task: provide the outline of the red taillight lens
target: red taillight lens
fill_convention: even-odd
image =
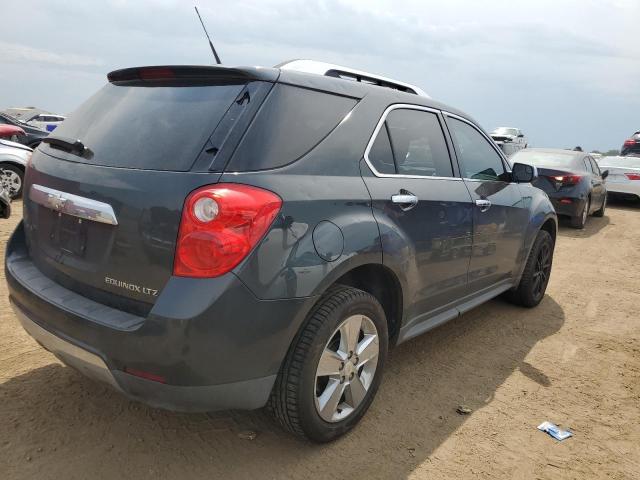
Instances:
[[[625,140],[623,147],[628,147],[635,146],[636,142],[636,140],[634,139],[629,139]]]
[[[152,381],[165,384],[167,379],[163,376],[140,370],[127,367],[125,367],[124,370],[128,374]]]
[[[238,184],[220,184],[203,187],[191,193],[187,198],[183,209],[176,250],[174,265],[174,275],[189,277],[215,277],[227,273],[241,262],[265,234],[281,208],[282,201],[275,193],[255,187]]]
[[[551,176],[549,177],[553,182],[562,186],[569,185],[575,185],[579,183],[581,179],[581,175],[562,175],[558,176]]]
[[[640,182],[640,173],[625,173],[625,176],[630,180],[639,180]]]

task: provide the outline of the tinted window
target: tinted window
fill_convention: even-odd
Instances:
[[[398,174],[409,175],[432,176],[451,177],[453,173],[449,154],[440,123],[436,114],[419,110],[405,109],[394,109],[388,115],[386,121],[390,136],[396,167]]]
[[[560,167],[571,167],[574,163],[576,159],[576,153],[568,151],[565,152],[561,151],[557,152],[553,151],[538,151],[531,149],[522,149],[515,154],[508,160],[512,163],[516,162],[539,166]]]
[[[234,155],[227,170],[234,171],[260,170],[280,167],[296,161],[317,146],[345,117],[353,108],[357,102],[350,98],[282,84],[276,84],[259,111]]]
[[[385,122],[382,126],[369,152],[368,157],[373,166],[377,172],[385,174],[395,174],[396,170],[395,166],[387,127]]]
[[[69,157],[74,160],[100,165],[130,168],[185,171],[189,170],[219,121],[242,89],[244,85],[188,86],[118,86],[108,83],[59,126],[52,135],[80,139],[94,154],[89,157]],[[55,155],[55,150],[47,146],[46,151]]]
[[[584,163],[586,171],[589,172],[593,173],[593,169],[592,166],[589,161],[588,157],[584,157],[583,159],[583,163]]]
[[[591,164],[592,170],[596,175],[601,175],[601,172],[597,163],[592,157],[588,157],[589,160]]]
[[[448,122],[457,153],[462,164],[461,167],[464,173],[464,178],[487,180],[498,180],[500,175],[505,172],[503,163],[499,155],[484,137],[475,128],[468,124],[453,118],[449,118]]]

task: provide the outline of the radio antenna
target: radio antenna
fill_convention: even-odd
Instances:
[[[197,6],[194,6],[194,8],[201,24],[205,34],[207,38],[212,52],[215,58],[217,64],[221,64],[221,61],[213,45],[209,35],[206,29],[202,19],[199,13]]]

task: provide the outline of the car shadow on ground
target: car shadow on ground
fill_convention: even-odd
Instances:
[[[570,221],[568,217],[559,217],[559,224],[558,235],[563,237],[578,238],[588,238],[597,234],[611,222],[605,211],[605,215],[602,217],[594,217],[593,215],[588,218],[584,229],[577,229],[570,226]]]
[[[545,374],[524,360],[538,342],[558,331],[564,323],[564,312],[548,294],[539,307],[531,310],[515,307],[500,299],[494,300],[435,330],[398,347],[391,352],[380,391],[370,410],[358,427],[347,436],[331,444],[315,445],[295,438],[279,429],[263,412],[222,412],[210,414],[180,414],[154,409],[126,399],[106,387],[86,379],[72,369],[53,363],[13,378],[0,385],[0,417],[5,434],[0,436],[0,469],[9,478],[241,478],[405,478],[419,465],[427,460],[439,446],[480,409],[491,402],[497,389],[516,370],[545,388],[551,383]],[[456,407],[462,403],[474,411],[469,417],[456,414]]]

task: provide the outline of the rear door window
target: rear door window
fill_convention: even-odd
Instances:
[[[53,155],[62,155],[65,159],[98,165],[139,169],[182,171],[189,170],[220,120],[243,88],[244,84],[232,84],[197,86],[172,85],[168,86],[116,85],[110,83],[106,85],[57,127],[53,136],[80,139],[91,154],[81,157],[71,156],[47,146],[44,151]]]
[[[391,111],[387,116],[368,154],[368,159],[378,173],[433,177],[453,177],[453,170],[449,153],[443,131],[437,114],[431,112],[415,109],[399,108]]]
[[[251,171],[277,168],[294,162],[308,153],[327,137],[356,105],[357,101],[352,98],[284,84],[276,84],[252,122],[226,170],[231,171]]]

